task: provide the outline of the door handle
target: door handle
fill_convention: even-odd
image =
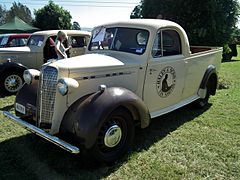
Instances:
[[[150,69],[150,71],[151,71],[153,72],[158,70],[154,69]]]
[[[154,69],[152,69],[151,67],[150,72],[154,72],[158,70]]]

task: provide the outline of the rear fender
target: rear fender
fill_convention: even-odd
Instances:
[[[204,98],[204,95],[203,95],[206,90],[207,85],[210,85],[210,95],[215,95],[216,93],[217,86],[218,80],[217,72],[216,71],[216,67],[212,65],[209,65],[207,69],[208,70],[206,70],[201,83],[198,94],[199,94],[201,98],[203,96]]]
[[[72,134],[76,135],[83,145],[87,148],[89,148],[93,146],[96,140],[99,131],[104,121],[109,115],[112,112],[117,108],[122,107],[129,111],[135,121],[139,120],[141,123],[141,127],[144,128],[148,126],[150,122],[149,112],[147,108],[139,97],[132,92],[126,89],[122,88],[115,87],[111,87],[88,96],[81,99],[72,105],[66,113],[62,122],[61,126],[61,130]]]

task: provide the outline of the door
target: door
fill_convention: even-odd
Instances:
[[[76,36],[72,35],[74,36],[69,37],[70,45],[73,47],[69,50],[70,56],[71,57],[73,57],[85,54],[87,44],[86,39],[84,36],[80,36],[74,35]]]
[[[23,65],[25,65],[29,68],[40,69],[40,68],[43,63],[43,52],[44,40],[44,36],[42,35],[31,35],[29,39],[27,44],[30,49],[30,52],[28,53],[23,57],[21,58],[27,63]]]
[[[182,94],[184,85],[185,67],[184,57],[181,50],[181,42],[179,34],[175,30],[167,29],[163,29],[158,32],[156,36],[152,50],[152,55],[149,61],[146,76],[144,88],[144,101],[148,107],[152,117],[156,116],[164,109],[176,104],[182,100]]]

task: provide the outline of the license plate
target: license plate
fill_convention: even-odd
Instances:
[[[26,114],[25,106],[22,105],[18,103],[16,103],[16,111],[17,111],[23,114]]]

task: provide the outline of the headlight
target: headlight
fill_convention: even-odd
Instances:
[[[78,88],[79,84],[75,79],[69,78],[61,78],[63,79],[59,79],[57,85],[59,93],[63,96],[66,95],[66,94],[71,92],[71,90]]]
[[[67,94],[68,90],[68,86],[64,80],[62,79],[61,78],[58,82],[57,86],[58,88],[59,93],[63,96]]]
[[[24,81],[28,84],[31,84],[33,80],[35,80],[39,79],[40,71],[33,69],[27,69],[29,70],[25,70],[23,74]]]
[[[27,84],[31,84],[32,82],[33,77],[30,73],[29,70],[25,70],[23,76],[24,80]]]

